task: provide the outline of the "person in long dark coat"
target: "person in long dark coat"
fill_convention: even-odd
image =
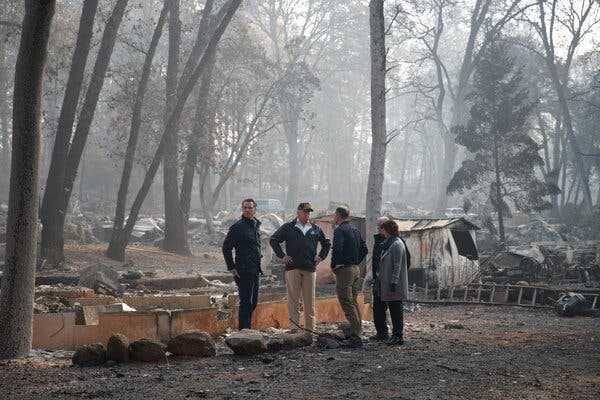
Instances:
[[[382,223],[383,233],[385,240],[381,246],[382,255],[379,267],[379,271],[378,288],[381,301],[386,303],[389,310],[392,321],[392,335],[386,343],[390,345],[401,345],[404,343],[403,338],[403,300],[407,300],[409,291],[408,286],[407,255],[407,251],[403,241],[399,238],[399,229],[397,223],[391,219]]]

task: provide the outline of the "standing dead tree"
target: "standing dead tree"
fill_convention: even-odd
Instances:
[[[369,6],[370,13],[371,67],[371,131],[372,137],[371,154],[366,196],[366,219],[367,239],[372,240],[377,219],[381,213],[384,177],[387,145],[388,141],[386,127],[386,56],[384,0],[371,0]]]
[[[13,104],[13,131],[9,205],[7,224],[6,260],[0,293],[0,359],[19,357],[28,355],[31,345],[38,221],[38,189],[41,136],[42,91],[44,70],[46,62],[49,33],[55,7],[55,1],[47,0],[27,0],[25,4],[25,16],[22,26],[21,40],[16,67]]]
[[[134,162],[136,149],[138,142],[139,133],[141,126],[142,109],[146,92],[150,78],[154,58],[167,17],[168,13],[168,4],[165,2],[157,23],[147,52],[141,74],[133,107],[131,122],[130,132],[126,149],[122,174],[117,197],[113,230],[119,231],[123,228],[128,189]]]
[[[552,83],[556,94],[561,115],[561,119],[575,162],[577,175],[583,191],[583,204],[587,211],[591,211],[593,204],[592,196],[589,184],[589,175],[579,141],[575,133],[568,98],[569,71],[576,51],[583,37],[591,32],[593,27],[600,22],[600,5],[593,0],[577,2],[571,0],[567,2],[565,19],[558,18],[559,1],[555,0],[537,0],[539,20],[529,20],[541,38],[544,51],[543,58],[549,71]],[[561,65],[556,54],[556,45],[554,40],[556,25],[561,26],[569,32],[570,36],[565,62]],[[548,16],[546,7],[548,3],[550,7],[550,12]]]
[[[184,107],[196,83],[207,67],[223,34],[240,5],[241,0],[230,0],[222,6],[226,10],[215,31],[211,33],[210,37],[199,61],[192,70],[188,80],[184,71],[178,85],[176,103],[164,129],[157,149],[147,170],[142,184],[133,203],[126,223],[123,229],[119,231],[113,231],[110,243],[106,253],[108,257],[118,260],[125,260],[125,249],[128,243],[142,205],[153,182],[154,178],[163,158],[168,138],[168,134],[177,130]]]
[[[58,265],[64,258],[64,243],[63,234],[67,208],[80,163],[90,130],[113,50],[118,30],[124,15],[128,0],[117,0],[104,31],[90,80],[72,141],[70,141],[72,127],[74,119],[74,110],[65,110],[68,119],[65,123],[65,130],[61,135],[61,139],[54,147],[52,159],[54,163],[50,168],[42,206],[42,221],[43,225],[42,240],[42,247],[49,265]],[[81,58],[75,59],[77,71],[77,76],[81,76],[80,68],[85,68],[85,59],[90,46],[86,35],[82,40],[82,46],[86,46],[87,50],[81,49]],[[79,98],[79,90],[73,90],[69,99],[68,107],[76,106]],[[87,27],[84,27],[85,34],[89,35]],[[91,9],[87,17],[92,17]]]

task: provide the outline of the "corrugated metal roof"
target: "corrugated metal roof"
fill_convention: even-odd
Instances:
[[[425,230],[434,229],[450,228],[460,230],[478,230],[481,228],[464,218],[447,218],[443,219],[421,218],[415,219],[394,219],[397,223],[401,232],[421,231]],[[315,218],[315,221],[320,221],[332,223],[333,221],[333,215],[326,215]],[[365,217],[351,216],[350,219],[363,219]]]
[[[463,230],[479,230],[480,228],[471,222],[463,218],[433,219],[421,218],[423,219],[395,219],[401,232],[420,231],[424,230],[435,229],[449,228]]]

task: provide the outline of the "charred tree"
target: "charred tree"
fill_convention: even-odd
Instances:
[[[226,11],[224,16],[215,30],[211,35],[207,45],[199,61],[191,74],[189,80],[180,79],[177,100],[172,113],[168,120],[163,132],[160,142],[146,173],[141,187],[139,190],[133,203],[125,226],[121,232],[113,232],[110,244],[107,250],[107,255],[112,258],[118,260],[123,260],[125,256],[125,249],[128,243],[142,205],[152,184],[157,171],[164,156],[165,149],[168,132],[176,131],[179,125],[182,112],[186,102],[196,83],[202,74],[206,69],[209,61],[233,16],[239,7],[241,0],[231,0],[224,5]]]
[[[48,197],[47,205],[44,210],[48,221],[47,226],[54,231],[55,235],[50,234],[46,236],[48,249],[47,260],[49,265],[59,264],[64,258],[63,248],[64,244],[64,226],[67,208],[83,152],[89,133],[98,101],[115,43],[118,30],[122,20],[128,0],[117,0],[110,17],[105,28],[89,84],[73,138],[68,150],[63,180],[61,181],[59,176],[49,171],[49,175],[56,178],[47,182],[47,187],[58,187],[57,197]]]
[[[162,246],[164,250],[188,256],[190,252],[187,237],[186,223],[183,211],[180,206],[179,198],[178,159],[178,133],[176,129],[166,133],[166,143],[163,164],[163,184],[165,219],[165,234]],[[179,56],[181,44],[181,24],[179,16],[180,0],[169,0],[169,44],[166,86],[166,102],[165,125],[172,112],[176,101],[179,64]]]
[[[167,1],[165,1],[151,40],[145,59],[137,91],[132,114],[130,133],[126,150],[122,175],[118,191],[113,231],[119,231],[123,228],[126,204],[130,181],[141,124],[142,109],[147,88],[151,73],[152,65],[158,44],[163,31],[164,25],[167,19],[168,11]]]
[[[65,177],[66,166],[74,122],[81,91],[84,74],[93,35],[94,20],[98,5],[98,0],[85,0],[83,4],[78,33],[70,70],[56,131],[55,140],[41,210],[41,220],[43,225],[41,249],[43,257],[48,257],[51,263],[55,264],[62,261],[63,232],[58,211],[63,198],[63,184]]]
[[[370,17],[370,41],[371,63],[371,122],[372,136],[371,153],[366,198],[366,220],[367,238],[371,243],[377,219],[381,213],[385,165],[386,159],[387,142],[386,119],[386,62],[384,0],[371,0],[369,5]]]
[[[207,142],[207,117],[208,111],[207,109],[214,66],[216,61],[214,55],[209,61],[207,68],[203,75],[198,93],[194,126],[193,133],[187,150],[181,189],[180,202],[180,206],[183,211],[186,222],[188,221],[189,217],[192,190],[195,171],[198,161],[200,142]]]
[[[27,356],[31,348],[38,219],[38,189],[41,136],[42,91],[44,71],[50,27],[55,8],[55,1],[47,0],[26,0],[25,5],[25,16],[23,21],[20,46],[16,66],[13,103],[13,131],[9,205],[7,225],[6,259],[0,294],[0,359]]]

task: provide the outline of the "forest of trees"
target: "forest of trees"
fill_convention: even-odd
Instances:
[[[132,229],[140,214],[162,215],[165,221],[164,250],[189,255],[186,225],[190,216],[203,216],[209,223],[218,210],[233,210],[244,197],[279,199],[289,211],[300,201],[309,200],[322,209],[332,202],[343,202],[373,222],[386,203],[436,212],[468,202],[477,213],[497,213],[501,236],[503,215],[512,211],[542,212],[559,221],[589,226],[600,213],[600,59],[596,44],[600,22],[600,3],[592,0],[107,0],[28,1],[0,2],[0,202],[9,205],[9,222],[24,195],[17,192],[17,180],[36,187],[26,192],[35,198],[21,205],[29,208],[22,234],[33,230],[37,218],[42,223],[40,254],[47,266],[62,263],[65,222],[76,209],[87,209],[111,219],[114,226],[107,256],[123,261]],[[20,251],[31,259],[34,246],[7,249],[7,259]],[[508,65],[494,77],[490,65]],[[28,75],[32,83],[22,76],[27,67],[40,73]],[[498,96],[512,96],[513,102],[496,101]],[[39,146],[39,165],[33,159]]]
[[[243,195],[280,199],[289,209],[300,199],[309,198],[324,208],[330,201],[341,201],[364,211],[371,143],[369,3],[365,1],[307,0],[303,2],[281,0],[251,1],[242,2],[213,57],[206,60],[206,72],[193,87],[175,132],[166,134],[165,155],[141,210],[164,213],[171,240],[165,246],[181,253],[179,220],[196,215],[233,207]],[[464,149],[456,142],[452,127],[466,123],[474,70],[487,46],[500,35],[522,68],[532,97],[539,99],[527,131],[541,147],[542,164],[537,173],[561,191],[551,196],[552,214],[558,218],[580,204],[590,210],[600,199],[598,164],[599,141],[595,126],[599,58],[592,41],[600,20],[599,5],[596,1],[434,1],[383,1],[387,53],[386,81],[388,154],[382,200],[432,210],[463,204],[461,195],[448,197],[446,187],[464,156]],[[162,137],[170,109],[181,91],[190,62],[198,59],[198,50],[226,11],[225,1],[176,1],[60,1],[51,31],[43,100],[42,216],[54,232],[44,231],[44,252],[57,259],[52,250],[61,246],[46,238],[60,236],[60,221],[73,203],[92,205],[117,219],[115,227],[123,224]],[[7,167],[10,159],[12,93],[23,6],[17,2],[3,2],[0,49],[0,162]],[[8,198],[8,177],[4,175],[0,195],[5,203]]]

